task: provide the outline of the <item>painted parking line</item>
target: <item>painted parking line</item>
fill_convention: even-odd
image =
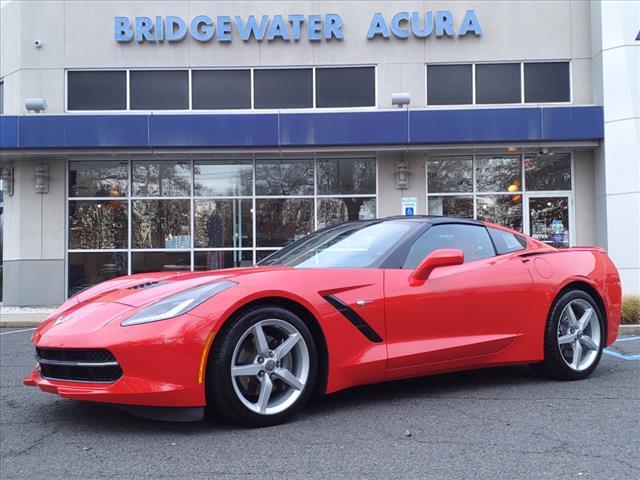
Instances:
[[[636,340],[640,340],[640,336],[634,336],[632,337],[626,337],[617,339],[616,343],[621,342],[631,341]]]
[[[0,335],[6,335],[18,333],[32,331],[36,329],[36,327],[32,328],[28,328],[28,329],[17,330],[13,331],[5,332],[0,333]]]
[[[616,352],[607,348],[603,350],[603,353],[620,359],[627,360],[636,361],[640,361],[640,354],[628,355],[622,354],[618,352]]]

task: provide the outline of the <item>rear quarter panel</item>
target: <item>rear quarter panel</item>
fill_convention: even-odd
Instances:
[[[616,267],[601,249],[577,247],[564,250],[556,250],[528,257],[528,265],[535,285],[536,293],[539,298],[539,305],[534,308],[539,308],[544,315],[545,322],[531,326],[536,330],[528,333],[534,334],[534,338],[543,339],[546,319],[554,300],[560,292],[571,284],[577,282],[588,285],[598,294],[604,308],[607,333],[606,345],[612,344],[617,337],[620,321],[621,299],[620,279]]]

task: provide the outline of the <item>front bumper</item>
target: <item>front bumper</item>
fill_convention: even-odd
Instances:
[[[206,405],[203,368],[212,338],[211,323],[202,318],[187,314],[182,316],[158,322],[121,328],[119,317],[127,308],[111,304],[101,306],[102,313],[115,320],[90,324],[82,319],[72,320],[56,325],[52,322],[45,324],[35,332],[33,340],[36,347],[43,349],[105,349],[112,353],[122,370],[122,376],[113,382],[79,381],[45,378],[37,366],[22,380],[25,385],[38,387],[43,391],[59,395],[64,398],[120,405],[162,407],[202,407]]]

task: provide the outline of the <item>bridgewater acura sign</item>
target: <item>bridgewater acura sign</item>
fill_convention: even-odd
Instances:
[[[208,42],[214,39],[218,42],[232,42],[235,33],[244,43],[254,39],[260,42],[265,40],[269,42],[279,39],[286,41],[299,41],[304,38],[309,41],[321,41],[340,40],[344,38],[342,17],[337,14],[330,13],[319,15],[303,15],[299,14],[250,16],[244,18],[240,16],[223,16],[211,17],[204,15],[195,16],[188,22],[178,16],[159,16],[153,17],[139,16],[131,19],[123,16],[114,17],[114,40],[121,43],[128,43],[135,39],[138,42],[180,42],[188,36],[199,42]],[[482,29],[474,10],[467,10],[461,22],[456,22],[452,13],[448,11],[424,12],[398,12],[390,18],[379,12],[373,14],[366,34],[368,39],[397,37],[404,40],[411,36],[419,38],[464,36],[471,33],[479,37],[482,33]]]

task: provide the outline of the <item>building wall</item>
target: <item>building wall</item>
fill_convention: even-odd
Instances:
[[[411,107],[425,107],[425,63],[543,60],[572,60],[573,101],[577,104],[592,104],[591,67],[590,9],[588,1],[535,1],[501,2],[497,1],[439,2],[414,1],[346,2],[333,1],[259,2],[203,1],[123,2],[30,1],[9,3],[3,10],[2,27],[3,36],[0,75],[5,81],[6,114],[24,113],[24,98],[46,97],[49,113],[64,112],[64,78],[66,68],[143,68],[373,64],[378,65],[378,107],[391,107],[391,93],[408,90],[412,96]],[[304,36],[300,41],[242,42],[234,30],[232,42],[223,45],[215,41],[200,43],[188,37],[180,43],[117,43],[113,37],[113,16],[136,16],[177,15],[188,21],[195,16],[285,14],[313,14],[336,13],[342,15],[344,40],[310,42]],[[367,40],[367,32],[373,12],[383,12],[388,23],[397,11],[419,12],[449,10],[454,14],[454,26],[458,28],[467,9],[475,9],[484,33],[479,39],[472,34],[453,38],[431,36],[425,40],[411,37],[405,40],[396,38]],[[40,49],[34,46],[35,39],[42,42]]]

